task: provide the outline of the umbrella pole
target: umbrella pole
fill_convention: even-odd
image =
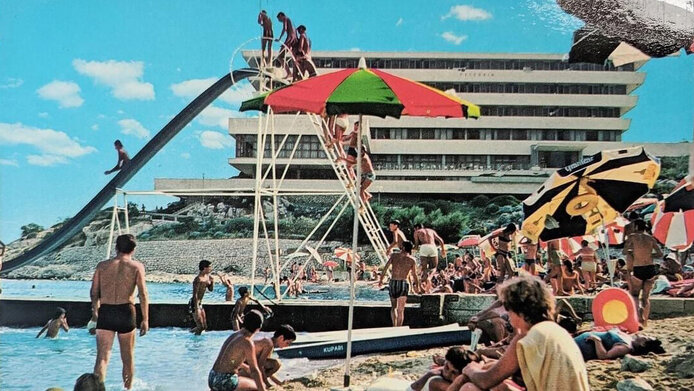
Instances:
[[[610,266],[611,261],[609,247],[609,235],[608,233],[605,225],[604,220],[601,215],[602,228],[604,236],[607,262],[608,270],[610,274],[610,287],[614,287],[614,273],[610,270]]]
[[[359,210],[361,206],[361,182],[362,144],[361,135],[363,127],[363,119],[361,114],[359,117],[359,125],[357,133],[357,158],[355,174],[355,187],[354,185],[356,199],[354,209],[353,233],[352,244],[352,263],[350,271],[350,298],[348,314],[348,320],[347,343],[346,353],[345,372],[343,380],[343,387],[350,387],[350,367],[352,343],[352,331],[354,312],[355,290],[355,271],[358,240],[359,216]]]

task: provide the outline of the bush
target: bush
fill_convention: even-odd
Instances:
[[[491,203],[484,209],[484,213],[488,215],[489,218],[490,216],[489,215],[493,215],[499,212],[500,207],[497,204]]]
[[[238,217],[229,220],[225,223],[223,228],[225,232],[229,233],[250,232],[252,233],[253,229],[254,221],[252,218],[244,217]]]
[[[513,196],[509,195],[501,195],[503,196],[498,196],[491,199],[490,202],[499,206],[503,206],[508,205],[514,206],[518,204],[520,201]]]
[[[489,204],[490,198],[484,195],[479,195],[475,197],[470,201],[470,205],[474,206],[475,207],[484,207]]]
[[[34,223],[31,223],[20,227],[22,234],[20,235],[24,238],[32,238],[36,237],[38,233],[44,230],[44,227]]]

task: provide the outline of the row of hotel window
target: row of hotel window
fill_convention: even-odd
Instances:
[[[621,131],[615,130],[606,131],[586,130],[557,130],[553,129],[547,130],[519,129],[492,129],[428,128],[377,128],[371,127],[371,139],[390,139],[413,140],[431,139],[436,140],[528,140],[551,141],[621,141]]]
[[[604,64],[578,63],[571,63],[560,60],[545,60],[495,59],[451,59],[383,58],[367,58],[366,63],[368,68],[389,69],[456,69],[463,70],[467,69],[476,70],[539,70],[550,71],[567,70],[590,71],[634,71],[633,63],[615,68],[611,63]],[[358,68],[358,58],[313,57],[314,64],[319,68]]]
[[[554,107],[532,106],[502,106],[486,105],[481,107],[481,116],[513,116],[536,117],[561,117],[602,118],[618,118],[622,115],[620,108],[614,107]]]
[[[570,84],[548,83],[479,83],[457,82],[424,82],[425,84],[444,91],[452,89],[459,93],[515,93],[538,94],[564,94],[587,95],[626,95],[626,85],[606,84]]]

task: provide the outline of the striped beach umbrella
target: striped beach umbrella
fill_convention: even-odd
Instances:
[[[458,97],[418,82],[390,74],[377,69],[349,68],[302,80],[287,86],[279,88],[242,103],[239,111],[256,110],[266,111],[270,106],[275,113],[298,112],[308,112],[317,114],[338,115],[342,114],[359,115],[371,115],[384,118],[388,116],[398,118],[402,115],[432,117],[467,118],[477,118],[481,115],[479,107]]]
[[[599,231],[598,240],[603,243],[607,242],[611,246],[615,246],[623,244],[625,239],[625,227],[629,224],[629,220],[622,216],[618,216],[615,220],[605,225],[604,229],[600,226]]]
[[[535,241],[539,239],[545,241],[567,237],[580,236],[594,233],[603,225],[612,222],[636,200],[652,188],[660,172],[660,161],[652,157],[641,147],[603,151],[554,172],[541,187],[523,201],[525,219],[520,230],[523,234]]]
[[[661,201],[657,204],[651,220],[653,236],[661,243],[672,250],[681,251],[688,249],[694,241],[694,184],[691,182],[682,182],[677,188]]]
[[[468,247],[475,247],[479,244],[481,237],[480,235],[466,235],[461,238],[457,244],[457,247],[463,248]]]

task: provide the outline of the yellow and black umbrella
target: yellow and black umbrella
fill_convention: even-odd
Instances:
[[[603,151],[557,171],[536,191],[523,201],[525,219],[521,228],[523,234],[534,241],[540,239],[544,241],[561,238],[591,234],[599,227],[610,222],[622,213],[635,201],[651,189],[660,173],[660,163],[658,159],[650,156],[641,146],[627,149]]]

